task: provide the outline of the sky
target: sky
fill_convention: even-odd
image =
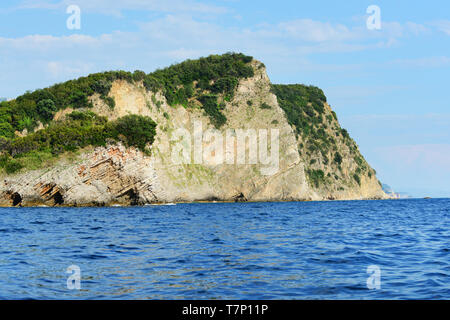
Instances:
[[[33,90],[95,72],[110,70],[142,70],[148,72],[185,60],[217,53],[242,52],[264,62],[273,83],[293,83],[312,84],[323,89],[342,126],[347,129],[372,167],[376,169],[378,178],[396,191],[406,192],[413,196],[450,197],[450,2],[442,0],[417,1],[389,0],[304,1],[226,0],[207,1],[195,0],[87,0],[53,1],[49,0],[17,1],[2,0],[0,6],[0,97],[14,98],[28,90]],[[71,16],[66,10],[71,4],[80,7],[80,29],[68,28],[67,21]],[[373,13],[366,10],[371,4],[380,8],[381,29],[367,28],[367,21]]]

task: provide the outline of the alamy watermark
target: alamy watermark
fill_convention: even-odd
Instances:
[[[72,265],[67,268],[66,273],[70,274],[70,275],[67,279],[67,289],[72,290],[80,290],[81,288],[81,268],[76,265]]]
[[[366,13],[370,15],[367,19],[366,23],[367,29],[372,30],[380,30],[381,28],[381,10],[379,6],[375,5],[371,5],[367,8]]]
[[[173,164],[195,164],[216,165],[229,164],[227,165],[261,164],[261,175],[273,175],[279,171],[279,129],[229,129],[224,133],[216,129],[209,129],[203,132],[202,121],[194,121],[192,133],[188,130],[184,128],[179,128],[173,132],[170,139],[172,147],[171,157]],[[270,146],[268,141],[270,135]]]
[[[66,12],[66,13],[70,15],[66,21],[66,25],[69,30],[80,30],[81,28],[81,10],[79,6],[75,5],[71,5],[67,7]]]
[[[367,268],[367,273],[371,275],[367,278],[367,279],[366,283],[369,290],[377,290],[381,289],[381,270],[379,266],[375,265],[372,265]]]

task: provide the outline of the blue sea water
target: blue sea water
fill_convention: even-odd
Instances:
[[[125,208],[0,208],[0,299],[450,299],[450,199],[418,200],[267,203],[207,204],[181,204],[174,206],[153,206]],[[67,289],[67,268],[72,265],[80,266],[81,274],[81,290]],[[380,288],[370,290],[367,286],[367,267],[376,265],[380,271]]]

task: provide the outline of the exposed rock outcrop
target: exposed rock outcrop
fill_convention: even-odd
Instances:
[[[256,163],[236,164],[236,160],[231,164],[214,164],[215,154],[205,154],[200,163],[180,164],[173,161],[173,149],[180,142],[174,139],[174,133],[181,128],[191,133],[190,142],[194,141],[194,127],[200,125],[204,131],[213,128],[207,115],[200,109],[169,106],[161,92],[146,91],[142,84],[132,84],[123,80],[114,81],[109,96],[114,97],[116,105],[112,111],[98,95],[90,97],[94,112],[112,119],[132,113],[149,116],[158,123],[156,139],[151,148],[151,155],[147,155],[134,148],[126,148],[120,143],[103,147],[84,149],[76,161],[69,162],[62,160],[52,167],[11,175],[3,175],[0,184],[0,206],[21,206],[56,205],[79,206],[136,205],[153,203],[206,201],[279,201],[302,200],[365,199],[382,199],[387,197],[374,174],[362,175],[358,183],[350,178],[356,164],[344,145],[338,142],[337,147],[341,152],[343,159],[339,174],[320,185],[313,185],[306,172],[308,168],[320,169],[326,174],[334,171],[321,157],[317,158],[312,155],[305,156],[301,151],[302,139],[295,134],[295,129],[288,122],[285,113],[278,103],[277,98],[271,91],[271,85],[265,69],[259,62],[253,61],[255,76],[241,81],[232,100],[225,103],[224,113],[229,120],[219,131],[225,137],[230,133],[235,136],[237,130],[277,129],[279,133],[279,159],[276,170],[269,171],[267,163]],[[205,139],[200,142],[203,150],[211,146],[212,142]],[[62,111],[57,114],[57,120],[63,119],[68,112]],[[244,145],[247,152],[252,148],[251,142]],[[326,112],[331,114],[331,109],[326,104]],[[339,126],[336,121],[328,128]],[[237,150],[233,144],[232,150]]]

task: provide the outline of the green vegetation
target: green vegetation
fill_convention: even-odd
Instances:
[[[151,98],[152,101],[154,105],[156,105],[158,111],[159,111],[162,104],[162,102],[158,100],[157,99],[155,95],[153,94]],[[151,108],[151,107],[148,103],[147,106],[150,110]]]
[[[323,104],[326,102],[326,98],[322,90],[314,86],[294,85],[272,85],[272,91],[277,97],[281,108],[285,111],[289,123],[295,126],[298,134],[302,134],[308,136],[314,132],[314,128],[319,126],[321,122],[320,117],[324,112],[324,108]]]
[[[249,64],[254,58],[242,54],[232,53],[228,53],[223,55],[214,55],[196,60],[189,60],[154,72],[145,76],[144,84],[148,90],[156,91],[162,90],[167,100],[170,105],[179,104],[183,105],[188,103],[188,99],[195,97],[197,90],[202,92],[209,91],[214,94],[233,95],[233,92],[237,85],[240,78],[247,78],[254,75],[253,69]]]
[[[95,146],[102,146],[106,144],[108,139],[116,141],[121,141],[127,146],[134,146],[148,153],[145,145],[153,143],[156,125],[151,118],[135,115],[130,115],[108,122],[106,118],[101,117],[90,111],[84,112],[75,111],[68,116],[68,120],[61,122],[52,122],[47,128],[40,130],[25,137],[11,139],[10,141],[0,137],[0,144],[3,151],[0,160],[0,167],[5,169],[6,173],[13,173],[24,167],[32,168],[36,168],[45,161],[69,151],[73,152],[79,149],[90,145]]]
[[[147,153],[150,151],[146,149],[146,145],[154,143],[154,137],[156,134],[156,124],[150,117],[135,115],[128,115],[114,121],[108,122],[105,127],[105,134],[107,138],[111,138],[117,141],[121,140],[129,147],[133,146],[138,148],[142,151]]]
[[[89,110],[93,106],[89,98],[95,94],[113,111],[116,103],[110,92],[114,81],[119,80],[133,83],[152,91],[151,101],[147,101],[147,107],[151,109],[153,103],[159,111],[163,102],[156,99],[156,93],[162,94],[170,106],[181,105],[187,108],[194,107],[202,109],[215,127],[220,128],[228,121],[223,113],[226,103],[232,100],[240,79],[254,76],[252,57],[235,53],[229,53],[222,55],[214,55],[196,60],[189,60],[148,74],[139,70],[133,72],[117,71],[98,73],[27,93],[11,101],[0,102],[0,168],[7,173],[13,173],[25,168],[38,168],[66,152],[74,152],[88,146],[103,146],[109,141],[121,141],[128,146],[133,146],[147,153],[146,145],[153,143],[156,125],[151,118],[132,115],[108,122],[106,118],[97,115]],[[367,173],[370,178],[373,172],[360,154],[357,146],[345,129],[341,129],[338,123],[336,114],[325,109],[326,98],[322,90],[314,86],[296,85],[273,85],[271,90],[277,96],[280,107],[285,111],[289,123],[293,126],[300,141],[299,152],[311,166],[319,162],[318,166],[331,164],[340,170],[343,160],[341,153],[347,157],[347,150],[338,149],[341,145],[348,146],[349,153],[358,166],[353,176],[346,177],[361,183],[360,176]],[[306,170],[311,185],[318,186],[328,181],[323,170]],[[59,111],[70,107],[75,110],[62,121],[53,121],[55,114]],[[255,100],[248,100],[246,104],[250,107],[259,105],[259,109],[271,109],[271,105]],[[15,131],[22,132],[25,128],[30,134],[24,137],[17,137]],[[39,123],[45,124],[45,129],[32,133]],[[162,112],[165,119],[170,120],[169,112]],[[271,125],[279,124],[277,120],[272,120]],[[168,123],[162,130],[170,130]],[[256,108],[247,108],[254,113]]]
[[[38,122],[47,123],[52,120],[55,113],[59,110],[70,107],[74,109],[93,107],[88,98],[96,93],[101,97],[110,108],[114,110],[115,102],[112,97],[108,97],[112,84],[116,80],[124,80],[130,82],[142,82],[146,88],[155,92],[161,90],[170,105],[181,104],[188,107],[190,99],[195,99],[207,93],[217,96],[223,95],[224,99],[230,100],[240,79],[254,76],[254,71],[250,64],[253,58],[242,54],[232,53],[221,55],[214,55],[196,60],[188,60],[179,64],[147,74],[138,70],[133,73],[124,71],[115,71],[92,74],[88,76],[58,84],[48,88],[37,90],[33,92],[28,92],[12,101],[4,101],[0,103],[0,137],[13,138],[15,131],[21,132],[25,128],[31,131],[37,126]],[[218,111],[211,111],[211,104],[207,112],[213,118],[213,122],[218,124],[223,123],[224,116]],[[156,103],[158,108],[161,103]]]
[[[121,79],[132,81],[132,74],[124,71],[113,71],[109,72],[92,74],[86,77],[82,77],[76,80],[72,80],[47,88],[25,93],[14,100],[0,103],[0,137],[13,138],[15,130],[20,131],[26,128],[30,131],[36,127],[39,121],[43,123],[47,123],[52,120],[55,113],[59,110],[70,107],[75,109],[92,107],[87,98],[97,92],[110,107],[115,107],[112,98],[107,97],[114,80]],[[5,126],[4,123],[9,123],[11,126]]]
[[[353,176],[354,180],[359,184],[357,185],[361,185],[361,181],[359,176],[356,172]]]
[[[325,183],[325,175],[323,171],[321,170],[307,170],[306,172],[310,183],[311,185],[316,187],[317,189],[321,184]]]
[[[211,121],[215,127],[219,128],[226,123],[227,120],[225,116],[221,111],[221,107],[218,103],[216,95],[209,94],[198,97],[200,98],[197,99],[202,103],[205,113],[210,117]]]
[[[285,111],[288,122],[295,127],[297,135],[302,137],[309,154],[320,152],[325,158],[331,147],[335,142],[324,130],[324,124],[325,110],[324,105],[326,98],[322,90],[316,87],[296,84],[297,85],[272,85],[272,92],[277,96],[280,107]]]
[[[57,109],[53,100],[49,99],[45,99],[38,102],[36,107],[38,113],[44,121],[45,122],[52,120],[53,116],[53,114]]]
[[[348,131],[345,129],[341,129],[341,133],[345,140],[346,139],[350,139],[350,137]]]
[[[180,104],[186,107],[195,105],[195,100],[201,103],[203,109],[216,127],[220,127],[228,121],[222,111],[225,106],[224,101],[231,101],[240,79],[254,76],[254,71],[250,64],[252,57],[235,53],[228,53],[223,55],[214,55],[196,60],[189,60],[149,74],[138,70],[134,72],[117,71],[98,73],[27,93],[11,101],[0,101],[0,167],[8,173],[16,172],[22,168],[37,168],[44,162],[68,151],[74,151],[87,146],[105,145],[108,139],[122,141],[128,146],[134,146],[146,152],[145,145],[153,142],[156,124],[148,117],[128,116],[109,122],[104,118],[86,110],[93,107],[88,98],[96,93],[111,109],[115,109],[115,99],[109,95],[113,82],[117,80],[143,84],[146,89],[162,93],[170,105]],[[52,121],[56,112],[70,107],[76,110],[64,121]],[[25,129],[31,133],[24,137],[16,137],[15,132],[21,132]],[[162,103],[152,95],[152,101],[159,110]],[[32,134],[40,122],[47,127]],[[163,113],[166,119],[170,118],[168,113]]]
[[[155,92],[161,89],[169,105],[173,105],[180,104],[186,107],[190,106],[190,101],[196,99],[201,102],[205,111],[211,119],[211,122],[217,127],[222,126],[226,121],[226,117],[221,113],[218,102],[219,95],[223,95],[223,100],[230,101],[239,82],[239,79],[251,77],[255,74],[250,64],[253,58],[242,54],[232,53],[228,53],[223,55],[214,55],[196,60],[189,60],[154,72],[145,76],[143,83],[146,88]]]
[[[312,86],[296,85],[272,85],[272,92],[277,96],[280,107],[284,110],[288,121],[295,128],[297,136],[303,141],[299,144],[299,152],[311,166],[315,165],[321,154],[325,167],[330,163],[339,171],[342,171],[343,159],[343,154],[347,155],[349,153],[357,165],[356,171],[347,178],[356,181],[360,186],[362,174],[367,174],[370,178],[374,174],[360,153],[356,144],[349,134],[347,130],[341,128],[337,122],[337,114],[333,111],[326,111],[324,105],[327,101],[321,89]],[[316,187],[325,182],[323,171],[307,169],[307,173],[310,183]],[[335,174],[335,180],[340,179]]]
[[[115,101],[113,97],[105,97],[104,100],[106,104],[111,108],[109,109],[114,109],[115,107]]]
[[[333,158],[334,162],[338,165],[341,165],[342,163],[342,159],[343,161],[342,157],[339,152],[336,152],[334,156],[334,160]]]

